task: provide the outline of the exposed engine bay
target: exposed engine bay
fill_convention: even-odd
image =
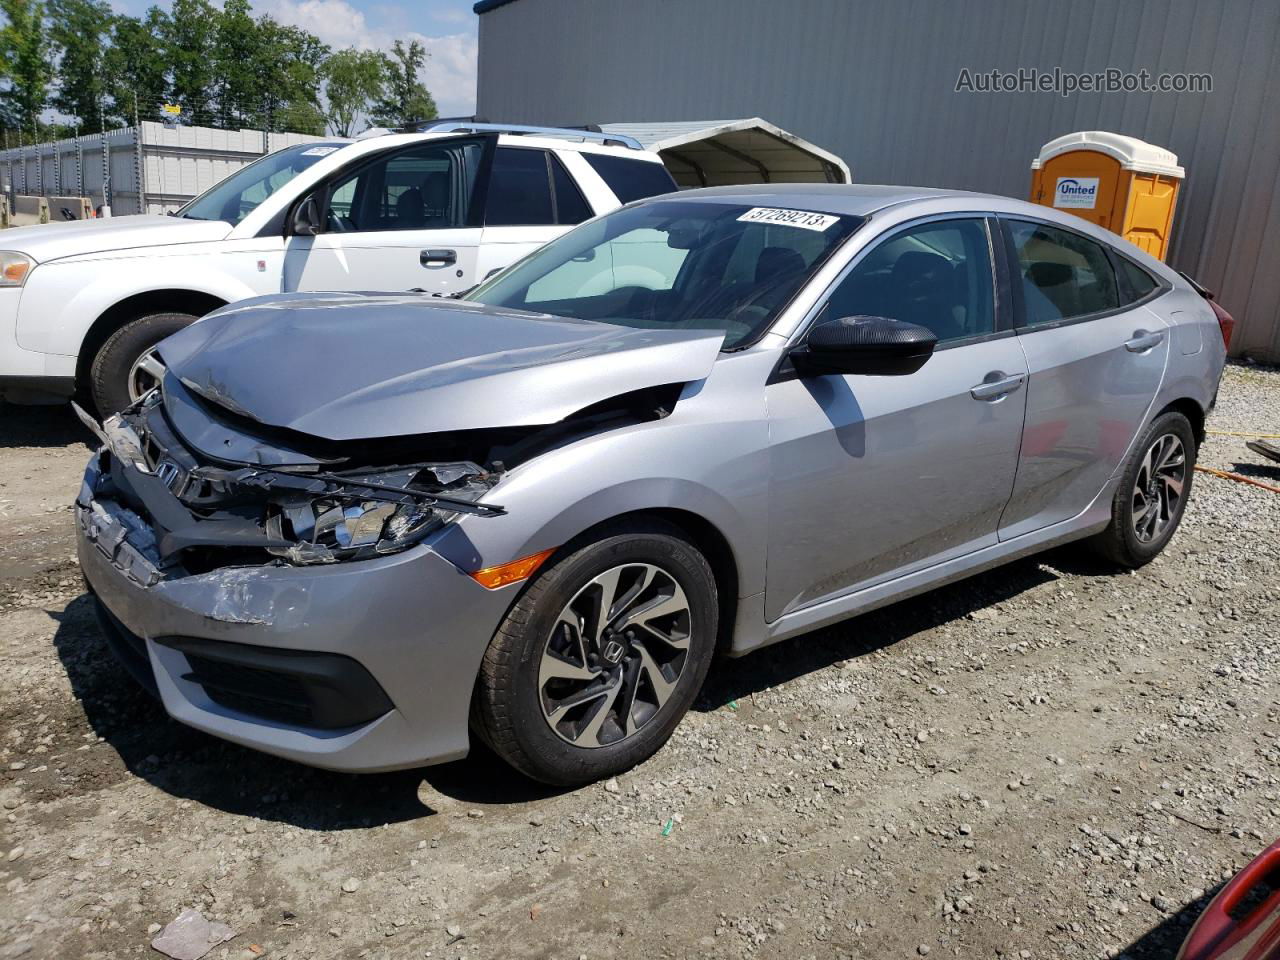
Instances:
[[[498,428],[337,442],[263,425],[193,393],[169,374],[163,386],[99,426],[85,413],[80,416],[104,443],[87,470],[77,508],[84,529],[135,581],[148,585],[164,578],[252,564],[324,564],[371,558],[408,549],[436,529],[461,515],[501,516],[505,509],[484,499],[507,470],[555,446],[604,429],[665,416],[674,404],[681,385],[645,389],[600,403],[558,423],[539,427]]]

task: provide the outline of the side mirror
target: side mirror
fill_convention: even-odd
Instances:
[[[295,207],[291,221],[290,229],[291,235],[304,236],[315,236],[321,232],[321,225],[318,206],[315,196],[311,195]]]
[[[790,352],[792,361],[800,375],[847,374],[884,375],[903,375],[913,373],[927,361],[937,343],[937,336],[926,327],[882,317],[866,316],[854,316],[819,322],[810,330],[805,344]]]

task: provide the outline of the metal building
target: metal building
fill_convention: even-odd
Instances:
[[[171,212],[241,167],[276,149],[322,138],[309,135],[244,129],[233,131],[194,126],[171,126],[146,120],[138,125],[74,138],[0,150],[0,185],[5,193],[46,197],[81,196],[89,198],[95,206],[104,201],[104,179],[113,215]]]
[[[1031,164],[1042,144],[1064,133],[1098,128],[1137,137],[1173,150],[1188,173],[1177,211],[1170,262],[1213,290],[1238,319],[1232,353],[1280,361],[1280,199],[1280,121],[1280,3],[1271,0],[746,0],[484,0],[474,6],[480,15],[477,113],[491,120],[554,124],[699,120],[709,117],[763,117],[840,155],[859,181],[952,187],[1026,197]],[[956,89],[965,70],[971,79],[998,70],[1013,75],[1057,68],[1078,73],[1146,71],[1154,84],[1162,74],[1209,74],[1211,92],[981,92]]]

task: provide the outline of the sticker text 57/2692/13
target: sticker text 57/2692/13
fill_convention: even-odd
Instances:
[[[819,232],[824,231],[839,220],[838,216],[807,211],[781,208],[764,208],[759,207],[748,210],[736,219],[741,222],[756,222],[796,227]]]

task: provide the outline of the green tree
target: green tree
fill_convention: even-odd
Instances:
[[[104,47],[115,17],[108,3],[103,0],[49,0],[49,37],[59,56],[57,73],[58,87],[51,101],[52,106],[62,113],[74,118],[82,132],[95,133],[101,129],[101,108],[107,89]]]
[[[383,55],[376,52],[348,49],[335,52],[327,59],[322,68],[327,106],[325,118],[336,135],[349,138],[356,132],[355,127],[360,117],[369,113],[373,103],[383,98],[385,79],[390,66]]]
[[[263,32],[254,17],[248,0],[226,0],[217,21],[214,43],[214,66],[215,84],[220,116],[231,126],[252,125],[264,108],[264,91],[260,82],[262,65],[275,53],[264,48]]]
[[[0,119],[5,125],[29,131],[38,124],[40,115],[47,106],[52,70],[48,37],[45,25],[45,8],[41,0],[0,0],[0,12],[6,21],[0,29],[0,57],[4,62],[3,87],[0,91]]]
[[[269,17],[263,17],[258,22],[261,46],[265,54],[259,65],[258,82],[271,127],[276,130],[322,134],[325,121],[319,98],[321,72],[330,52],[329,48],[313,35],[296,27],[280,25]]]
[[[385,57],[385,93],[373,108],[373,122],[379,126],[402,127],[439,116],[433,97],[419,78],[427,58],[426,50],[418,40],[412,40],[406,47],[401,40],[395,40],[390,57]]]
[[[169,84],[166,54],[163,38],[167,29],[165,12],[152,6],[142,19],[119,15],[113,22],[110,43],[104,54],[107,89],[113,104],[108,121],[117,125],[127,125],[133,122],[134,96],[138,99],[140,118],[146,120],[157,119],[159,104],[165,100]]]
[[[171,68],[170,99],[180,105],[189,122],[211,124],[218,119],[210,109],[217,87],[217,75],[215,69],[215,49],[221,13],[206,0],[174,0],[169,16],[162,23],[161,41],[165,58]]]

